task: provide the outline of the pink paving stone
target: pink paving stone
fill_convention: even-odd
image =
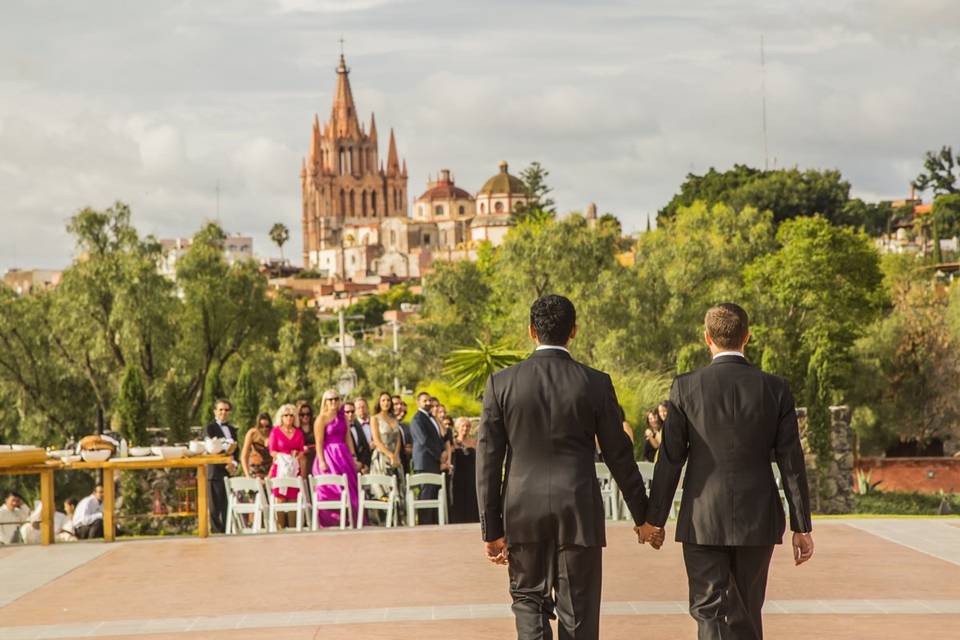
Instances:
[[[257,613],[501,603],[508,603],[506,570],[483,561],[476,527],[454,526],[443,529],[377,530],[344,533],[288,534],[198,540],[185,538],[127,542],[114,545],[109,552],[0,609],[1,626]],[[799,569],[791,564],[788,547],[777,548],[768,591],[769,599],[960,599],[960,567],[837,523],[816,524],[817,556]],[[606,601],[686,601],[686,582],[679,545],[669,541],[659,553],[637,543],[629,526],[610,526],[604,561],[604,597]],[[477,629],[476,633],[511,628],[511,620],[416,622],[425,629]],[[348,627],[361,627],[374,635],[382,624],[324,626],[319,637],[332,638]],[[652,625],[657,616],[618,618],[610,617],[611,632],[621,624]],[[906,616],[922,626],[927,619],[953,624],[952,617],[934,616]],[[673,627],[692,624],[684,615],[660,616]],[[280,637],[300,637],[298,628],[276,630]],[[770,616],[771,625],[801,616]],[[813,621],[827,621],[835,616],[810,616]],[[229,638],[246,637],[246,631],[236,631]],[[892,620],[894,616],[879,615],[869,619]],[[296,587],[278,589],[293,580]],[[382,637],[365,633],[354,638]],[[210,631],[198,637],[217,637]]]

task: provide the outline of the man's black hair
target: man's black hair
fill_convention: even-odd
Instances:
[[[567,344],[576,322],[576,312],[573,303],[565,297],[557,295],[546,295],[536,300],[530,308],[530,323],[542,345],[563,346]]]

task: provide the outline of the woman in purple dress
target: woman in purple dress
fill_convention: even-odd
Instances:
[[[357,471],[359,467],[338,392],[329,388],[323,395],[321,411],[314,424],[317,454],[312,469],[314,475],[327,474],[346,475],[354,523],[358,515],[358,482]],[[342,491],[340,487],[329,485],[318,485],[316,495],[318,501],[339,500]],[[340,522],[339,511],[331,510],[320,510],[318,517],[321,526],[339,526]]]

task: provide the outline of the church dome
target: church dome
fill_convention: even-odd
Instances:
[[[472,199],[472,195],[463,189],[456,187],[453,180],[450,176],[450,171],[446,169],[441,170],[439,179],[434,183],[418,198],[418,201],[448,200],[465,199]]]
[[[481,188],[478,193],[487,195],[500,194],[509,194],[526,195],[526,187],[522,180],[508,173],[508,165],[506,161],[501,161],[499,165],[500,170],[499,173],[487,180]]]

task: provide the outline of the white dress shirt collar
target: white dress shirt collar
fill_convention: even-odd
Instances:
[[[550,349],[554,349],[563,351],[569,354],[569,350],[564,346],[556,345],[538,345],[534,351],[538,351]]]
[[[737,356],[745,359],[745,355],[741,352],[737,351],[724,351],[718,353],[713,356],[713,359],[726,356]]]

